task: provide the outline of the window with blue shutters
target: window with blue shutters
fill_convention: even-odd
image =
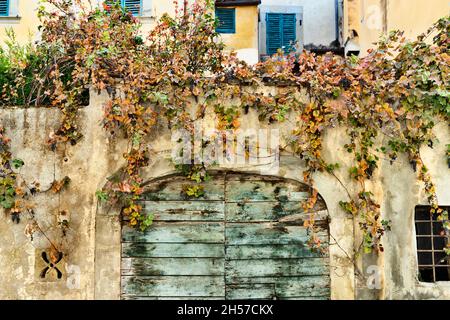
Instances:
[[[276,53],[279,48],[283,49],[285,53],[291,51],[297,40],[296,37],[296,14],[270,13],[266,13],[266,40],[267,54],[272,55]]]
[[[9,14],[9,0],[0,0],[0,16],[8,16]]]
[[[141,13],[142,4],[142,0],[106,0],[105,3],[110,4],[114,3],[115,2],[119,2],[123,8],[130,12],[135,16],[139,16]]]
[[[234,33],[236,32],[235,23],[235,8],[216,8],[215,13],[215,15],[219,22],[217,28],[216,26],[216,31],[219,33]]]
[[[135,16],[140,15],[141,11],[142,4],[141,3],[142,0],[122,0],[122,6],[125,8]]]

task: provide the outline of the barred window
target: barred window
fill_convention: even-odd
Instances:
[[[444,250],[448,242],[448,239],[444,230],[443,222],[437,220],[437,214],[430,214],[430,206],[416,206],[415,213],[415,220],[418,264],[419,281],[425,282],[448,281],[450,280],[450,256],[448,256]],[[450,206],[440,208],[449,211]]]

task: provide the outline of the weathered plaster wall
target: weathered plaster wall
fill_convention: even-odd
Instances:
[[[0,299],[89,299],[93,298],[94,275],[95,223],[96,206],[95,191],[103,184],[108,173],[118,169],[116,156],[106,157],[108,153],[114,153],[114,143],[108,144],[100,126],[101,114],[101,104],[96,102],[95,94],[90,106],[81,111],[80,116],[84,135],[83,142],[73,147],[59,149],[54,153],[44,144],[51,131],[58,127],[59,115],[54,109],[42,108],[23,109],[19,108],[2,109],[0,112],[2,121],[12,139],[12,153],[25,161],[25,165],[21,173],[29,183],[39,180],[42,190],[48,189],[54,179],[60,180],[65,176],[71,177],[70,188],[58,195],[53,195],[51,190],[34,198],[35,211],[42,228],[51,239],[58,238],[59,229],[54,227],[59,211],[68,210],[70,229],[63,245],[67,252],[63,260],[59,265],[63,270],[64,278],[58,281],[41,280],[38,276],[41,250],[49,247],[48,241],[37,233],[32,242],[24,235],[25,221],[15,225],[5,214],[0,222],[0,264],[2,271],[0,275]]]
[[[102,106],[107,97],[92,92],[90,105],[80,111],[80,122],[84,136],[83,140],[75,146],[60,147],[56,152],[49,151],[44,143],[51,131],[58,127],[58,113],[54,109],[38,108],[25,109],[13,108],[0,110],[1,121],[12,140],[12,152],[26,162],[21,172],[29,181],[38,180],[45,190],[55,178],[60,179],[68,175],[72,180],[68,188],[56,196],[49,192],[35,197],[35,212],[49,236],[57,235],[57,230],[48,229],[56,219],[60,210],[67,210],[70,214],[70,231],[66,241],[69,249],[61,266],[64,272],[64,278],[57,281],[43,281],[38,276],[39,253],[50,246],[45,239],[38,236],[31,242],[24,234],[25,221],[14,225],[10,218],[4,215],[0,222],[0,299],[118,299],[120,295],[120,221],[117,208],[97,204],[95,192],[103,186],[107,177],[116,172],[123,164],[122,154],[125,147],[125,141],[119,138],[113,139],[101,128]],[[425,202],[413,172],[405,159],[401,159],[391,166],[387,160],[382,162],[380,169],[376,173],[379,182],[368,185],[381,204],[384,218],[393,220],[393,230],[387,234],[384,243],[386,250],[380,257],[366,256],[356,261],[356,272],[352,260],[354,247],[359,243],[358,222],[339,209],[339,200],[346,200],[346,192],[339,182],[327,174],[319,174],[315,177],[317,189],[326,202],[330,217],[330,242],[332,299],[375,298],[450,298],[450,285],[442,283],[424,285],[417,281],[417,272],[413,218],[414,205]],[[424,148],[423,155],[437,185],[438,194],[442,204],[450,204],[450,173],[443,158],[445,145],[450,142],[450,133],[446,124],[441,124],[436,129],[440,142],[431,150]],[[150,165],[145,170],[146,180],[173,173],[174,169],[169,160],[170,155],[171,135],[162,122],[148,140],[154,150]],[[347,140],[344,129],[336,128],[327,132],[324,141],[324,156],[328,161],[341,163],[341,167],[336,173],[351,192],[352,186],[347,177],[347,170],[353,161],[341,147]],[[288,153],[282,153],[278,176],[301,180],[304,163]],[[378,289],[369,289],[367,285],[368,266],[378,266],[382,286]],[[257,113],[252,110],[241,121],[243,129],[269,127],[257,121]],[[259,172],[260,166],[243,165],[233,170]],[[281,138],[290,131],[292,125],[288,122],[279,126]],[[214,122],[214,114],[207,114],[204,126],[211,127]],[[275,87],[260,89],[266,92],[275,92]]]
[[[392,30],[404,30],[406,38],[413,39],[420,34],[426,31],[434,22],[450,13],[450,4],[448,0],[435,0],[431,1],[425,0],[344,0],[344,41],[352,37],[350,30],[355,30],[359,36],[355,41],[360,48],[361,55],[364,56],[369,48],[373,48],[373,43],[377,41],[381,35]]]
[[[328,175],[317,175],[317,188],[325,201],[331,218],[330,227],[330,234],[337,240],[331,240],[330,251],[330,259],[331,291],[333,299],[354,299],[354,277],[353,262],[346,255],[351,254],[354,246],[353,239],[353,219],[339,209],[339,201],[345,199],[345,191],[339,183]],[[106,207],[101,207],[97,215],[96,266],[96,278],[95,299],[118,299],[120,295],[120,287],[117,280],[120,276],[120,222],[118,218],[119,211]],[[160,124],[160,129],[149,138],[154,155],[149,166],[144,170],[144,174],[148,181],[155,178],[175,173],[173,166],[170,161],[171,147],[171,134],[166,128],[165,124]],[[304,164],[297,158],[287,153],[281,155],[279,176],[301,181]],[[258,128],[279,128],[281,137],[286,136],[292,128],[290,125],[267,125],[258,121],[258,115],[254,110],[250,110],[248,115],[242,120],[240,129],[244,130]],[[340,157],[340,153],[335,152],[336,141],[346,141],[342,128],[328,133],[324,143],[330,150],[325,152],[332,160],[347,163],[349,159]],[[230,165],[228,166],[213,167],[217,169],[231,169],[244,172],[254,172],[259,173],[262,168],[261,165]],[[205,129],[214,127],[215,117],[211,112],[206,114],[205,121],[201,124]],[[267,93],[275,93],[276,88],[264,88],[263,91]]]
[[[415,180],[412,168],[408,165],[408,160],[403,157],[391,167],[387,162],[383,163],[383,201],[382,210],[386,213],[384,218],[392,220],[393,227],[392,232],[387,233],[385,243],[386,248],[384,273],[386,278],[385,296],[389,299],[450,299],[450,282],[425,283],[417,281],[417,273],[416,242],[410,240],[415,237],[414,216],[414,207],[418,204],[428,204],[422,189],[422,185]],[[435,156],[446,152],[446,144],[450,143],[450,131],[447,123],[441,123],[434,129],[441,143],[432,148],[424,147],[421,151],[422,156],[430,171],[432,177],[437,186],[437,195],[441,205],[450,205],[450,172],[446,158]]]

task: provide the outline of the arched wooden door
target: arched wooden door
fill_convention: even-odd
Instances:
[[[231,172],[215,172],[209,181],[204,183],[204,196],[187,199],[182,191],[184,185],[192,183],[183,176],[174,175],[157,180],[148,185],[141,201],[146,211],[156,214],[154,224],[144,233],[123,226],[122,235],[122,254],[121,287],[123,299],[298,299],[306,298],[329,299],[330,293],[328,242],[329,238],[326,205],[320,197],[315,209],[317,224],[322,227],[318,234],[326,248],[325,253],[312,252],[305,242],[310,238],[302,222],[310,215],[302,213],[301,202],[308,195],[308,187],[302,183],[277,177]]]

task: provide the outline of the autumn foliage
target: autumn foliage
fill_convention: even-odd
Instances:
[[[414,41],[406,40],[401,31],[394,31],[382,38],[374,49],[361,59],[354,57],[345,58],[331,54],[318,55],[308,52],[285,54],[281,52],[251,67],[227,51],[215,30],[216,22],[211,1],[198,1],[186,12],[178,10],[175,17],[164,15],[148,35],[142,35],[139,20],[116,4],[93,8],[75,0],[46,0],[53,10],[40,8],[42,39],[38,45],[49,49],[55,56],[45,75],[45,83],[51,84],[45,100],[62,111],[61,128],[47,141],[52,145],[67,141],[74,143],[81,139],[77,114],[83,92],[89,87],[109,92],[111,99],[105,104],[103,126],[110,132],[122,131],[129,140],[128,149],[123,153],[127,164],[121,173],[110,178],[104,189],[98,193],[100,199],[121,204],[130,224],[144,229],[151,224],[151,217],[146,216],[138,202],[143,191],[141,169],[149,163],[150,155],[145,139],[161,119],[166,119],[171,128],[181,127],[192,131],[194,119],[202,118],[209,107],[217,114],[219,128],[238,129],[240,114],[251,108],[257,109],[261,120],[269,123],[282,122],[288,117],[297,121],[296,129],[292,131],[290,150],[305,161],[304,181],[314,187],[314,174],[319,171],[335,176],[334,171],[339,165],[327,163],[322,157],[322,136],[327,129],[340,125],[346,128],[350,140],[343,148],[354,156],[354,166],[348,170],[359,192],[349,195],[349,200],[341,203],[342,209],[359,219],[364,238],[362,245],[366,252],[382,250],[381,237],[389,227],[366,185],[377,169],[381,155],[394,161],[401,152],[407,154],[418,178],[423,181],[433,210],[445,222],[449,214],[439,209],[432,180],[421,158],[420,147],[424,145],[432,146],[435,139],[432,130],[439,118],[448,122],[450,114],[449,73],[450,17],[444,17]],[[283,85],[276,95],[267,95],[244,88],[256,88],[262,85]],[[185,172],[191,176],[204,177],[208,167],[193,165]],[[305,211],[313,208],[318,196],[314,190],[304,205]],[[321,246],[314,238],[314,216],[305,224],[312,232],[312,246]],[[306,103],[296,98],[301,90],[306,90],[310,102]],[[223,100],[238,99],[241,103],[236,106],[223,106]],[[197,117],[193,118],[188,110],[193,105],[198,107]],[[382,147],[374,148],[375,142],[380,135],[384,136]],[[79,9],[73,10],[75,2]]]

